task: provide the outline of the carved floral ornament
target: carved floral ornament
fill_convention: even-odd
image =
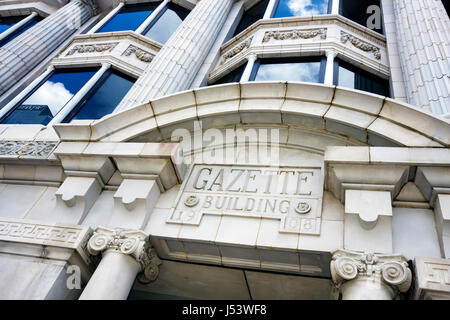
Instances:
[[[98,44],[80,45],[76,45],[67,52],[66,56],[72,55],[75,53],[88,53],[99,52],[99,53],[107,51],[111,51],[115,48],[118,43],[117,42],[115,43]]]
[[[154,56],[152,54],[137,47],[132,45],[130,45],[123,54],[125,56],[129,56],[134,53],[135,56],[140,60],[144,62],[148,63],[152,61]]]
[[[156,280],[159,273],[159,266],[161,262],[156,253],[156,252],[149,242],[148,237],[143,232],[139,231],[128,230],[117,228],[118,229],[97,228],[87,244],[87,249],[90,254],[95,256],[104,251],[115,251],[123,254],[132,256],[140,264],[142,272],[137,277],[140,282],[147,283]]]
[[[333,283],[339,287],[343,282],[358,279],[362,279],[379,280],[401,292],[407,292],[411,284],[412,275],[405,258],[399,255],[382,255],[370,253],[361,253],[344,250],[338,250],[333,253],[331,264],[331,272]]]
[[[368,52],[373,52],[375,59],[380,60],[381,58],[380,48],[379,48],[360,39],[343,31],[341,31],[341,42],[345,44],[348,40],[355,47],[363,51]]]
[[[222,58],[222,62],[224,62],[229,59],[235,56],[244,50],[244,49],[249,48],[251,43],[253,39],[253,36],[242,42],[238,45],[225,53]]]
[[[279,31],[268,31],[266,32],[262,41],[263,43],[267,42],[271,39],[278,40],[285,40],[292,39],[290,40],[301,39],[309,39],[314,38],[318,36],[322,39],[326,39],[327,33],[327,28],[320,28],[318,29],[299,30]]]
[[[47,158],[55,148],[59,142],[53,141],[32,141],[28,142],[24,141],[4,141],[0,143],[0,156],[23,156],[37,158]]]

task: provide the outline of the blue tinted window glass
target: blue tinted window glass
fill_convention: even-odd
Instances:
[[[162,44],[164,44],[169,38],[186,17],[189,13],[189,10],[177,5],[170,3],[161,15],[154,24],[150,26],[149,30],[143,35]]]
[[[356,1],[352,0],[340,0],[340,14],[345,17],[366,27],[369,27],[373,30],[379,33],[383,33],[382,23],[381,19],[380,21],[379,29],[377,24],[372,25],[373,22],[376,22],[376,20],[370,19],[371,23],[369,26],[368,22],[369,18],[374,16],[375,12],[371,11],[367,12],[367,9],[372,6],[376,6],[380,9],[380,0],[360,0]],[[382,19],[382,15],[378,18]]]
[[[318,62],[300,62],[278,63],[262,62],[259,67],[256,73],[255,81],[290,81],[313,82],[320,82],[320,70],[321,62],[317,61]]]
[[[303,16],[309,16],[327,14],[329,4],[329,0],[279,0],[279,1],[274,17],[276,18],[280,17]]]
[[[154,10],[160,3],[159,2],[140,5],[126,5],[97,32],[98,33],[106,32],[123,31],[128,30],[135,31],[150,15]]]
[[[240,82],[240,80],[247,64],[246,63],[241,66],[235,69],[224,76],[218,80],[214,83],[211,85],[216,85],[220,84],[236,82]]]
[[[342,61],[338,60],[339,67],[338,74],[338,78],[337,85],[340,86],[355,89],[369,92],[377,94],[390,97],[389,81],[376,76],[349,64]]]
[[[10,112],[1,123],[6,124],[41,124],[46,125],[70,100],[93,75],[95,74],[96,70],[91,70],[80,72],[68,72],[60,71],[55,73],[45,82],[40,86],[24,101]]]
[[[263,18],[265,12],[268,4],[269,0],[262,0],[255,5],[249,9],[245,11],[235,31],[233,36],[237,35],[238,34],[244,30],[257,21]]]
[[[27,17],[28,16],[11,16],[7,17],[0,17],[0,33],[2,33],[14,25],[18,22]]]
[[[42,18],[37,16],[32,19],[26,24],[21,28],[9,36],[0,41],[0,46],[2,46],[11,41],[21,34],[35,25],[40,21],[42,20]]]
[[[112,72],[107,77],[105,81],[96,89],[94,94],[89,98],[86,101],[82,106],[75,111],[75,115],[71,114],[65,122],[70,122],[70,120],[93,119],[91,120],[99,119],[108,114],[112,113],[117,106],[135,82],[135,80],[120,75],[116,72]]]

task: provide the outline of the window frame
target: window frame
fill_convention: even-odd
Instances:
[[[86,104],[95,94],[99,88],[103,85],[112,73],[116,73],[118,75],[135,83],[138,79],[127,74],[112,65],[101,77],[95,84],[83,97],[70,111],[65,118],[61,120],[61,123],[70,123],[76,115]]]
[[[276,2],[274,5],[271,13],[270,16],[271,19],[291,18],[298,17],[302,17],[300,16],[280,17],[274,18],[276,17],[274,17],[279,5],[281,0],[276,0]],[[332,5],[333,1],[337,1],[335,0],[328,0],[328,3],[327,12],[322,15],[329,14],[333,13],[332,12]]]
[[[392,94],[391,82],[391,78],[387,79],[381,77],[369,71],[367,71],[339,58],[335,58],[333,68],[333,84],[339,87],[339,68],[340,66],[350,71],[355,73],[359,73],[365,76],[371,80],[383,80],[387,82],[387,95],[382,95],[390,98]],[[358,90],[374,94],[378,94],[357,88],[348,88],[348,89]],[[346,88],[348,87],[344,87],[342,88]]]
[[[356,23],[359,25],[368,29],[379,34],[384,35],[386,34],[385,26],[384,21],[383,9],[382,4],[382,0],[379,0],[380,13],[381,17],[381,32],[376,31],[372,29],[370,29],[365,25],[355,21],[343,15],[343,6],[344,0],[339,0],[339,4],[338,13],[339,15]],[[334,1],[336,0],[332,0]]]
[[[266,58],[262,58],[258,57],[253,66],[252,70],[250,74],[249,81],[255,81],[256,76],[261,64],[266,64],[260,62],[270,61],[270,64],[296,63],[309,62],[320,62],[319,75],[319,81],[315,83],[323,84],[325,79],[325,75],[327,60],[326,56],[319,55],[317,56],[293,57],[288,57]],[[275,81],[284,81],[282,80],[272,80]]]
[[[12,17],[24,17],[18,21],[7,29],[0,33],[0,36],[4,34],[5,33],[9,32],[10,29],[15,27],[17,25],[22,23],[26,20],[29,19],[29,21],[27,21],[16,30],[15,30],[10,34],[8,34],[5,38],[1,39],[0,40],[0,47],[2,47],[18,36],[44,19],[38,12],[34,11],[27,15],[24,15],[3,16],[3,18]],[[33,15],[34,13],[34,15],[30,20],[30,16]]]

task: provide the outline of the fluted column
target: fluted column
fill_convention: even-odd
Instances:
[[[161,262],[148,241],[148,237],[144,232],[131,230],[102,228],[98,227],[89,241],[87,247],[89,253],[95,256],[102,253],[102,258],[94,273],[80,296],[80,300],[126,300],[137,276],[139,281],[145,283],[149,283],[157,278],[159,271],[158,267]]]
[[[336,287],[342,295],[342,300],[391,300],[396,298],[399,292],[407,292],[411,284],[412,276],[411,271],[408,266],[407,260],[402,255],[385,255],[369,253],[361,253],[344,250],[337,250],[332,253],[331,270],[332,280]]]
[[[234,0],[201,0],[194,8],[147,67],[143,74],[134,85],[116,109],[116,111],[124,110],[139,104],[144,103],[154,98],[187,89],[197,74],[226,19],[226,18]]]
[[[393,2],[400,59],[405,83],[408,102],[436,114],[445,114],[450,112],[450,41],[448,35],[450,28],[450,21],[440,0],[398,0]]]
[[[19,80],[21,79],[57,48],[64,41],[94,15],[96,8],[92,0],[76,0],[70,2],[11,41],[0,48],[0,96]]]

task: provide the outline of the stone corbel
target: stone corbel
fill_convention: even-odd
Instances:
[[[78,224],[82,222],[101,192],[104,186],[109,180],[116,169],[110,158],[105,156],[84,156],[80,153],[72,152],[65,152],[64,150],[69,149],[63,142],[54,152],[56,156],[60,159],[65,173],[67,177],[56,192],[57,202],[57,206],[60,222]]]
[[[151,245],[146,234],[139,230],[130,230],[118,228],[116,229],[112,229],[99,227],[95,230],[94,234],[90,239],[87,246],[87,249],[91,255],[96,256],[103,253],[113,252],[131,256],[133,258],[139,263],[141,270],[137,278],[141,283],[148,283],[156,280],[159,273],[159,266],[161,262],[155,250]]]
[[[59,222],[75,224],[81,223],[90,209],[97,199],[101,192],[102,187],[97,179],[89,177],[67,177],[55,194],[57,198],[57,210],[59,214]]]
[[[382,255],[370,253],[365,253],[343,250],[337,250],[331,253],[333,254],[330,268],[333,282],[342,295],[342,300],[388,300],[396,298],[400,291],[404,293],[408,291],[411,285],[412,277],[411,271],[408,266],[407,260],[401,255]]]
[[[367,230],[371,230],[376,226],[379,216],[388,216],[392,217],[392,209],[391,196],[390,192],[386,191],[351,190],[346,190],[345,197],[345,214],[357,214],[359,217],[359,221],[362,227]]]
[[[450,258],[450,194],[438,194],[436,198],[435,207],[435,215],[438,234],[440,245],[441,250],[441,254],[443,257]]]
[[[148,221],[150,215],[160,195],[160,190],[156,180],[124,179],[114,195],[114,212],[111,220],[114,225],[120,226],[126,228],[132,228],[139,229],[144,227]],[[132,220],[130,217],[132,214]]]

